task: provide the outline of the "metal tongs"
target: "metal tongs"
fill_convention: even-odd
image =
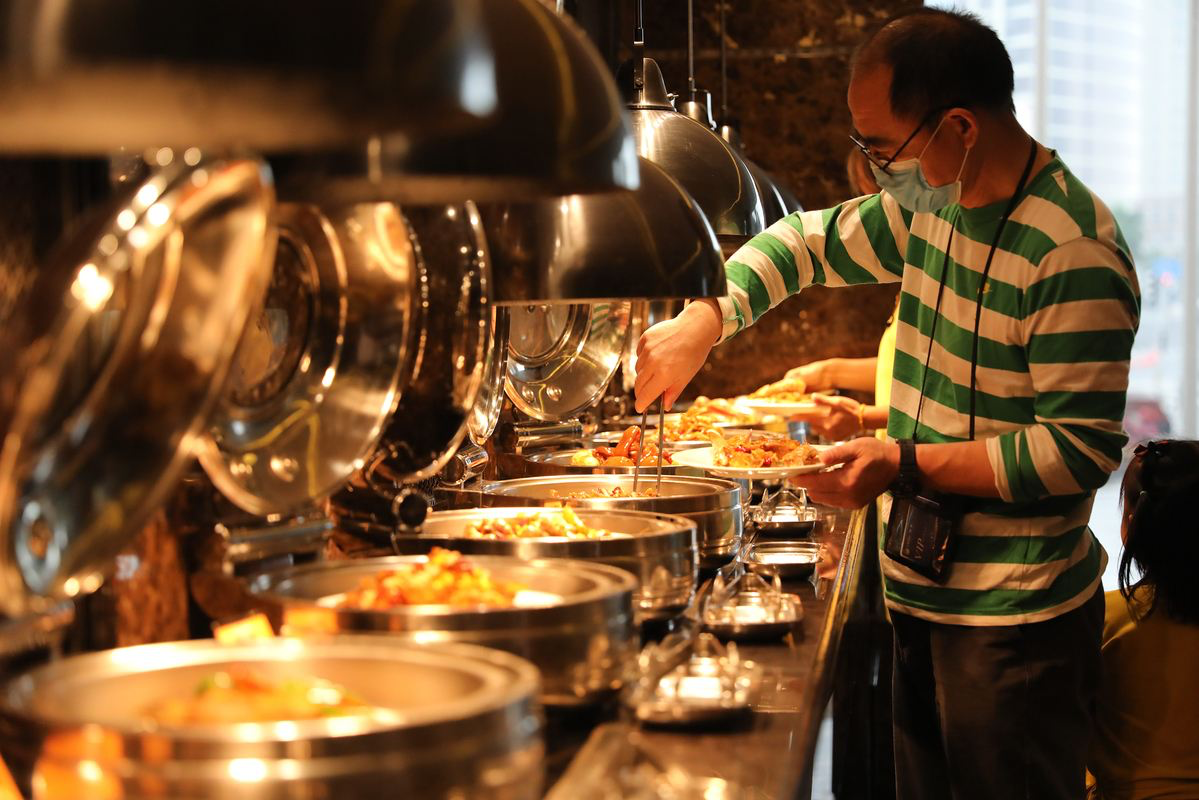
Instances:
[[[659,399],[657,464],[655,488],[655,495],[660,495],[660,491],[662,472],[664,436],[664,395],[660,395]],[[642,412],[637,448],[637,455],[634,460],[633,483],[632,492],[636,495],[638,487],[640,467],[644,451],[645,432],[648,412],[652,405],[652,401]]]

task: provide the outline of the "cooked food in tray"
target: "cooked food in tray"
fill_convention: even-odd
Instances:
[[[584,490],[570,492],[563,496],[555,490],[551,492],[554,497],[568,500],[573,499],[639,498],[656,497],[658,493],[653,486],[635,492],[618,485],[609,487],[600,487]]]
[[[804,403],[811,402],[811,395],[806,389],[806,384],[801,378],[786,378],[760,387],[748,396],[753,399],[776,403]]]
[[[402,606],[430,604],[464,606],[511,607],[523,586],[494,579],[488,570],[474,566],[460,552],[435,547],[430,552],[426,561],[384,571],[363,580],[357,589],[349,592],[338,602],[337,607],[364,610],[387,610]]]
[[[200,682],[191,696],[171,698],[157,703],[145,711],[148,717],[163,725],[225,724],[251,722],[296,721],[365,713],[370,709],[360,698],[336,684],[314,677],[295,677],[274,681],[268,680],[246,668],[234,668],[207,676]]]
[[[753,434],[744,434],[730,437],[716,436],[713,440],[713,464],[717,466],[744,468],[768,468],[813,465],[820,463],[819,450],[811,445],[786,438],[771,437]]]
[[[600,446],[590,450],[581,450],[571,458],[571,465],[576,466],[633,466],[638,463],[642,466],[656,466],[658,459],[658,450],[656,444],[651,441],[641,447],[641,432],[639,426],[631,426],[626,430],[617,444],[612,447]],[[662,463],[667,464],[673,463],[669,453],[664,452],[662,456]]]
[[[467,525],[464,534],[467,538],[490,539],[544,538],[549,537],[579,539],[599,539],[614,536],[611,532],[601,529],[591,528],[582,522],[572,509],[565,507],[558,511],[547,513],[536,513],[520,514],[506,518],[487,518]]]
[[[758,415],[751,411],[738,407],[736,401],[722,398],[712,399],[700,395],[675,423],[668,421],[665,426],[665,438],[670,441],[687,441],[708,438],[705,434],[714,426],[732,424],[741,425],[754,424],[759,421]]]

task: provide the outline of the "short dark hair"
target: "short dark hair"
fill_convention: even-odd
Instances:
[[[1119,586],[1136,619],[1148,616],[1159,606],[1167,615],[1178,621],[1199,625],[1199,582],[1196,578],[1196,566],[1199,562],[1199,523],[1194,513],[1194,500],[1199,494],[1199,440],[1158,440],[1138,447],[1124,477],[1121,490],[1128,520],[1119,567]],[[1137,581],[1131,581],[1133,564],[1142,572]]]
[[[965,11],[923,8],[890,18],[879,25],[859,47],[853,61],[853,71],[885,65],[892,69],[890,92],[891,110],[896,116],[922,120],[936,111],[956,106],[1002,112],[1013,112],[1014,73],[1009,54],[995,31],[973,14]]]

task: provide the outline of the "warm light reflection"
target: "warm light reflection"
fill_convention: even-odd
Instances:
[[[119,212],[116,218],[117,225],[123,230],[127,231],[135,225],[137,220],[136,214],[130,209],[126,208]]]
[[[109,300],[113,292],[113,284],[107,277],[100,274],[95,264],[88,262],[81,267],[71,287],[71,292],[74,297],[93,311],[100,309]]]
[[[159,202],[152,205],[147,212],[147,219],[152,226],[160,226],[167,222],[170,217],[170,209],[164,203]]]
[[[228,774],[233,780],[244,783],[260,782],[266,778],[268,770],[264,761],[256,758],[237,758],[230,761],[228,767]]]

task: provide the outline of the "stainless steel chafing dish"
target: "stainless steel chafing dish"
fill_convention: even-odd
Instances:
[[[589,475],[633,475],[633,466],[583,466],[570,463],[578,448],[564,450],[519,454],[501,453],[496,457],[500,473],[506,477],[516,478],[542,476]],[[702,478],[706,475],[702,469],[684,465],[663,463],[662,468],[663,475],[676,475]],[[652,481],[657,465],[640,467],[643,476],[649,474]]]
[[[419,534],[412,536],[395,536],[392,543],[399,552],[409,554],[426,552],[433,544],[473,554],[510,555],[525,559],[554,558],[574,558],[600,562],[627,570],[638,579],[638,589],[634,596],[634,609],[639,619],[666,619],[681,613],[688,605],[694,592],[698,571],[695,523],[683,517],[634,511],[581,509],[576,513],[585,525],[619,534],[615,537],[594,539],[536,538],[498,540],[464,538],[464,532],[469,523],[488,518],[511,518],[519,515],[555,513],[553,509],[531,509],[526,507],[433,512],[426,518]]]
[[[471,556],[472,563],[489,571],[495,579],[524,586],[513,608],[461,608],[433,605],[409,605],[383,611],[332,607],[340,596],[374,574],[423,561],[422,556],[400,556],[314,564],[261,575],[252,580],[250,588],[275,610],[282,610],[283,623],[292,635],[310,632],[369,632],[413,642],[464,642],[498,648],[528,659],[541,670],[541,701],[555,705],[578,705],[600,700],[619,688],[635,646],[632,605],[636,581],[629,572],[602,564],[565,560],[526,561],[506,556]]]
[[[340,637],[319,641],[276,639],[250,645],[224,646],[210,640],[130,647],[68,658],[25,674],[4,688],[0,708],[0,745],[20,784],[36,784],[52,796],[100,798],[192,798],[375,797],[383,790],[394,796],[522,800],[540,797],[543,747],[540,716],[535,700],[537,672],[529,663],[505,653],[466,645],[412,647],[381,637]],[[367,714],[294,721],[172,727],[147,720],[145,709],[165,699],[188,696],[204,678],[235,665],[247,665],[266,680],[313,675],[346,687],[372,707]]]
[[[589,476],[585,474],[553,477],[537,477],[502,481],[481,485],[477,495],[472,491],[460,493],[467,498],[476,498],[482,506],[543,505],[554,502],[566,502],[577,508],[645,511],[683,516],[696,524],[701,567],[718,568],[731,559],[740,545],[743,531],[743,518],[740,486],[734,482],[710,478],[663,476],[657,497],[616,497],[572,498],[575,493],[619,489],[631,495],[633,481],[630,475]],[[641,489],[656,486],[652,469],[642,468]]]

